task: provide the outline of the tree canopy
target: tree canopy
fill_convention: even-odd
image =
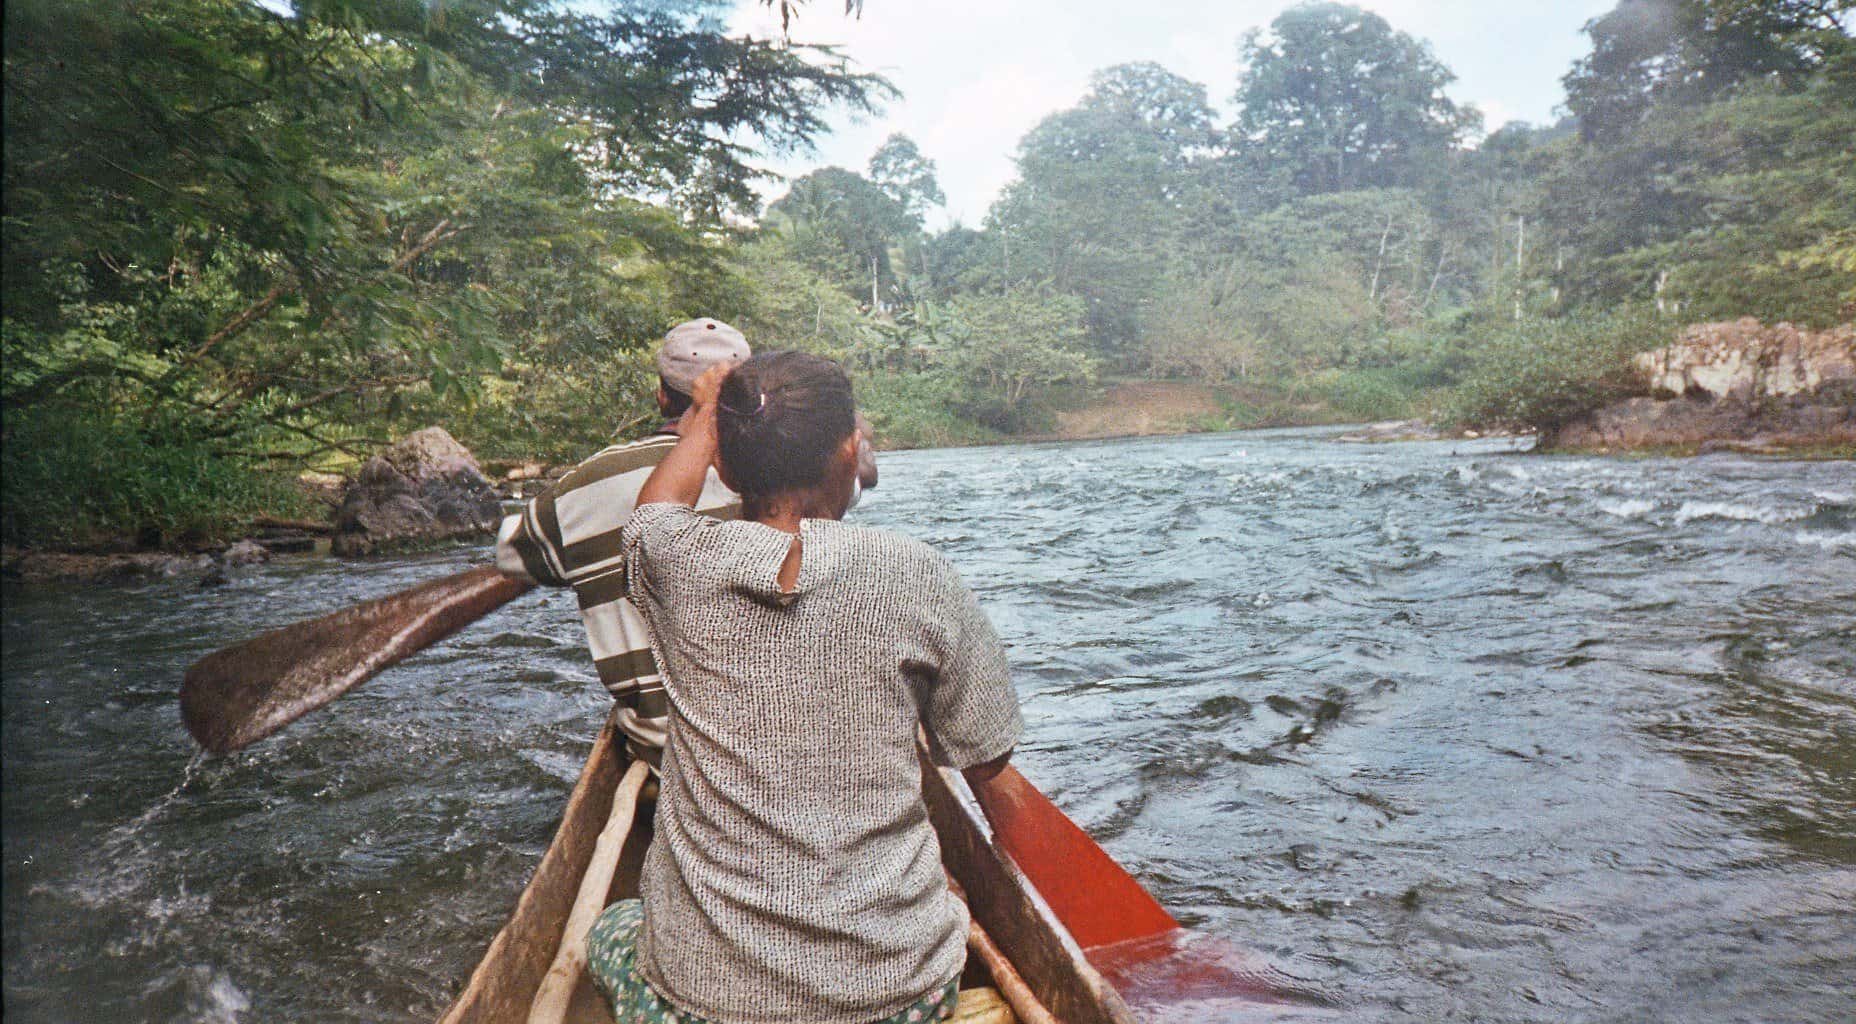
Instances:
[[[5,9],[4,314],[0,321],[7,539],[79,541],[112,531],[171,541],[286,500],[267,484],[305,467],[341,468],[403,430],[441,421],[484,454],[567,459],[649,418],[649,346],[672,322],[698,315],[732,319],[760,345],[803,347],[844,359],[873,420],[893,441],[941,443],[1036,428],[1097,376],[1181,377],[1235,389],[1230,409],[1382,419],[1456,405],[1483,417],[1499,404],[1557,417],[1579,401],[1614,392],[1618,350],[1691,319],[1750,315],[1823,326],[1856,316],[1856,61],[1845,0],[1625,0],[1586,26],[1591,50],[1566,75],[1568,119],[1475,137],[1480,115],[1446,96],[1453,75],[1425,45],[1368,11],[1326,1],[1294,7],[1240,42],[1235,118],[1222,124],[1202,85],[1151,61],[1103,67],[1073,105],[1046,116],[1018,141],[1015,174],[978,225],[924,230],[942,195],[932,156],[905,135],[890,135],[859,170],[829,166],[798,177],[761,213],[759,161],[817,138],[834,109],[871,109],[892,91],[832,49],[726,35],[720,0],[625,0],[600,11],[550,0],[302,0],[286,8],[240,0],[20,2]]]
[[[14,453],[15,429],[116,435],[228,457],[294,459],[367,448],[399,418],[434,405],[467,408],[503,375],[639,347],[722,275],[722,215],[754,208],[755,154],[741,139],[783,151],[808,143],[834,104],[868,108],[889,88],[828,50],[723,35],[712,4],[619,4],[603,15],[538,0],[484,0],[440,5],[303,0],[285,12],[243,0],[181,0],[152,7],[115,0],[77,5],[25,0],[5,7],[4,336],[7,452]]]
[[[1426,44],[1394,29],[1378,15],[1340,3],[1311,3],[1289,9],[1273,21],[1267,34],[1253,31],[1243,42],[1244,78],[1234,98],[1240,110],[1235,130],[1254,148],[1256,160],[1283,167],[1301,190],[1308,193],[1416,184],[1480,124],[1476,111],[1460,108],[1443,93],[1455,75],[1433,56]]]
[[[1853,4],[1845,0],[1623,0],[1617,7],[1585,24],[1593,48],[1564,78],[1568,105],[1587,140],[1616,141],[1642,124],[1656,104],[1704,104],[1745,81],[1773,80],[1795,88],[1825,64],[1845,64],[1853,54],[1846,21]]]

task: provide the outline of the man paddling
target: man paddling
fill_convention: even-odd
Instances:
[[[656,767],[661,760],[669,709],[643,620],[623,594],[623,567],[618,537],[650,472],[676,445],[681,419],[690,407],[689,389],[710,366],[739,363],[752,355],[746,339],[735,327],[709,317],[680,323],[668,332],[655,360],[660,376],[655,400],[665,420],[652,435],[637,441],[610,446],[581,463],[500,525],[496,549],[497,566],[505,575],[549,586],[570,586],[575,590],[598,677],[619,704],[617,726],[626,735],[629,752]],[[695,509],[719,518],[737,518],[741,499],[710,469]],[[868,442],[868,426],[860,415],[859,490],[876,486],[877,472]]]

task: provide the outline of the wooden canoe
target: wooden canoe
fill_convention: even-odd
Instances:
[[[924,798],[940,839],[945,866],[966,895],[975,921],[987,932],[1035,996],[1063,1024],[1137,1024],[1126,1003],[1089,962],[1073,938],[1009,857],[997,848],[957,772],[924,765]],[[563,928],[628,760],[613,722],[609,720],[594,744],[551,845],[517,904],[457,999],[441,1018],[441,1024],[522,1024],[559,945]],[[608,902],[636,895],[644,850],[648,846],[651,815],[641,806],[607,896]],[[609,1024],[613,1018],[585,976],[576,987],[567,1019],[574,1024]],[[962,988],[994,983],[977,958],[970,957]]]

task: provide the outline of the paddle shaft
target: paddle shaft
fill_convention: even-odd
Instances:
[[[588,960],[587,934],[606,904],[615,871],[632,826],[640,794],[650,772],[644,760],[633,761],[615,792],[609,818],[598,839],[565,926],[558,951],[532,1002],[527,1024],[561,1024],[567,1015],[570,999]]]
[[[993,978],[996,987],[1022,1024],[1060,1024],[1030,989],[1017,969],[999,948],[990,935],[978,921],[969,918],[968,949],[982,961]],[[964,902],[968,899],[962,887],[950,875],[949,884],[956,895]]]
[[[449,576],[315,619],[280,628],[204,657],[187,670],[181,691],[181,713],[190,734],[205,748],[218,754],[238,750],[326,704],[386,668],[484,616],[533,587],[532,583],[505,576],[487,565]]]

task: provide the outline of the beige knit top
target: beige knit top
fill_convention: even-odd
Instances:
[[[963,965],[967,911],[948,891],[935,835],[926,815],[914,742],[918,723],[933,731],[957,768],[992,760],[1012,750],[1023,728],[1001,643],[951,564],[925,545],[897,534],[820,519],[802,523],[802,562],[794,594],[781,594],[776,578],[793,536],[750,521],[720,522],[677,504],[638,507],[623,531],[629,594],[646,621],[670,697],[671,721],[653,840],[644,869],[639,968],[654,987],[680,1009],[720,1024],[865,1024],[889,1016],[956,977]]]

